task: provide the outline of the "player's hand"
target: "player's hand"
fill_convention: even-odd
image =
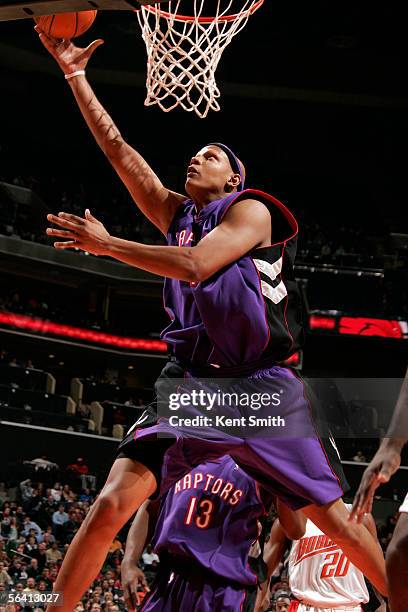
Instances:
[[[54,247],[60,249],[68,249],[77,248],[95,255],[103,255],[108,254],[110,235],[102,223],[95,218],[87,208],[84,219],[75,215],[61,212],[57,216],[52,214],[47,215],[47,220],[64,229],[47,228],[46,233],[50,236],[66,239],[62,242],[54,242]]]
[[[125,603],[127,610],[133,612],[136,610],[138,601],[137,596],[138,585],[142,586],[147,590],[149,590],[145,575],[141,569],[133,563],[122,562],[121,569],[121,580],[124,596]]]
[[[54,58],[64,73],[65,74],[70,74],[79,70],[85,70],[87,64],[97,47],[104,43],[103,39],[98,39],[89,44],[86,48],[80,48],[75,46],[70,39],[56,39],[45,34],[37,24],[34,29],[38,34],[40,39],[44,46]]]
[[[385,439],[367,468],[364,473],[353,503],[352,509],[350,513],[349,520],[357,519],[358,524],[362,522],[365,513],[371,513],[372,509],[374,493],[380,485],[389,481],[391,477],[399,468],[401,459],[400,449],[393,445],[392,439]]]
[[[254,612],[264,612],[269,609],[271,596],[269,586],[269,580],[267,580],[259,586],[261,587],[258,588],[257,595],[254,607]]]

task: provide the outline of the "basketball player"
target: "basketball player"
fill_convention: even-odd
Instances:
[[[362,604],[369,602],[369,594],[362,572],[353,565],[338,545],[300,512],[296,512],[292,522],[299,522],[304,524],[304,534],[302,538],[292,542],[288,563],[288,572],[290,589],[297,600],[291,602],[289,612],[334,612],[340,610],[351,612],[363,612]],[[272,574],[286,547],[287,537],[278,518],[273,525],[270,537],[265,546],[264,558],[268,567],[268,577]],[[365,514],[363,522],[374,538],[378,539],[374,520],[371,514]],[[347,509],[351,510],[351,504],[347,504]],[[382,605],[383,600],[379,597]]]
[[[334,542],[309,520],[307,520],[304,538],[293,542],[289,557],[289,582],[291,590],[297,600],[291,604],[290,611],[304,612],[308,611],[313,612],[321,611],[330,612],[341,609],[351,612],[362,612],[362,604],[369,602],[369,595],[362,572],[353,565],[338,545]],[[364,523],[373,536],[377,538],[375,523],[371,515],[365,515]],[[351,510],[351,504],[347,504],[347,509]]]
[[[395,409],[389,430],[372,460],[364,473],[354,501],[350,518],[361,522],[365,512],[371,512],[374,494],[379,485],[388,482],[400,466],[401,452],[408,439],[408,371],[407,371]],[[392,539],[386,551],[386,565],[389,588],[389,604],[392,612],[406,612],[408,608],[408,494],[399,510],[400,514]]]
[[[246,427],[237,427],[233,432],[207,427],[203,431],[171,426],[168,418],[158,419],[149,410],[119,446],[119,453],[102,491],[68,549],[54,588],[64,592],[63,612],[72,609],[99,570],[114,535],[149,496],[161,494],[196,465],[228,453],[249,474],[294,509],[301,508],[325,533],[336,540],[379,590],[386,593],[385,561],[364,526],[348,522],[348,513],[341,499],[343,489],[335,468],[340,463],[330,443],[326,449],[316,432],[305,384],[289,369],[278,365],[296,350],[302,339],[300,299],[293,271],[298,228],[296,221],[288,209],[274,197],[256,190],[244,190],[245,171],[241,162],[227,146],[213,143],[200,149],[188,165],[185,187],[188,197],[167,189],[141,156],[125,142],[113,122],[96,97],[83,72],[90,57],[102,40],[93,42],[87,49],[79,49],[68,40],[56,41],[36,28],[41,40],[61,68],[91,132],[144,214],[167,236],[168,246],[151,246],[111,237],[103,225],[87,210],[84,218],[60,212],[47,218],[61,229],[48,228],[48,235],[58,238],[55,248],[79,248],[97,255],[107,255],[146,271],[165,276],[165,304],[172,321],[162,337],[172,347],[173,359],[164,369],[155,388],[177,381],[182,385],[199,386],[214,394],[219,385],[211,380],[219,375],[230,381],[226,391],[249,397],[255,394],[277,399],[279,407],[263,404],[256,415],[267,420],[278,413],[284,427],[284,438],[278,428],[262,426],[261,418],[249,437]],[[231,416],[235,423],[253,417],[250,407],[236,404],[218,410],[217,417]],[[202,406],[191,403],[184,409],[188,417],[202,416]]]
[[[262,551],[258,541],[261,530],[261,519],[272,503],[272,498],[227,455],[220,459],[206,462],[195,468],[175,484],[161,500],[160,509],[156,502],[145,502],[139,509],[128,535],[121,571],[122,584],[128,609],[135,610],[138,584],[147,585],[143,573],[137,566],[146,543],[150,541],[153,532],[153,550],[160,555],[160,567],[153,591],[142,607],[144,612],[167,610],[206,610],[217,611],[252,610],[257,592],[256,586],[265,580],[266,569],[261,560]],[[287,538],[298,539],[304,535],[304,525],[293,520],[293,513],[277,500],[275,506]]]

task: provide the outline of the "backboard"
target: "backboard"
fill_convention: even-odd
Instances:
[[[90,10],[134,10],[140,8],[141,5],[147,5],[164,1],[165,0],[29,0],[26,2],[19,0],[0,0],[0,21],[5,21],[28,18],[36,16],[54,14],[66,12],[72,12]]]

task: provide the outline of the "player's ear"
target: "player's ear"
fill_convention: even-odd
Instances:
[[[239,186],[241,182],[241,177],[238,173],[234,173],[234,174],[230,176],[228,180],[227,179],[226,191],[231,191]]]

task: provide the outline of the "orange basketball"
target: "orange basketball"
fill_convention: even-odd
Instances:
[[[68,13],[62,13],[53,15],[36,17],[34,18],[36,22],[45,33],[46,34],[54,38],[59,39],[65,38],[69,39],[78,37],[89,29],[93,23],[97,14],[96,9],[87,11]]]

